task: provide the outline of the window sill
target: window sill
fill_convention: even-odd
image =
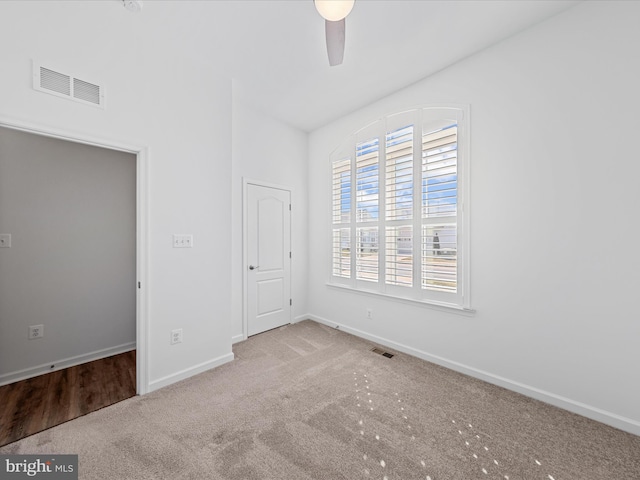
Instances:
[[[426,300],[419,300],[368,290],[358,289],[345,285],[330,283],[325,284],[332,289],[345,290],[352,293],[361,294],[369,296],[380,297],[390,300],[416,306],[427,307],[446,312],[467,316],[473,316],[477,310],[470,308],[458,305],[441,302]]]

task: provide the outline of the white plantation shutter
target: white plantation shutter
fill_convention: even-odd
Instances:
[[[379,164],[380,142],[378,137],[368,137],[364,140],[357,142],[355,146],[355,179],[356,185],[355,236],[356,240],[355,263],[356,278],[362,288],[368,288],[373,283],[377,283],[379,278],[379,267],[380,263],[379,254],[379,229],[377,225],[380,219],[379,203],[380,199],[380,169]]]
[[[393,132],[387,133],[386,138],[385,192],[386,212],[386,220],[411,219],[413,212],[413,129],[413,124]]]
[[[356,222],[362,222],[377,221],[379,210],[379,140],[376,138],[370,140],[358,143],[356,147]]]
[[[436,225],[423,225],[422,240],[422,288],[438,291],[455,293],[457,290],[457,245],[456,224],[438,224]]]
[[[333,275],[338,277],[349,278],[351,277],[351,263],[350,232],[350,228],[340,228],[338,229],[333,229],[332,258],[333,270]]]
[[[422,246],[421,284],[422,288],[440,292],[457,293],[458,282],[457,275],[458,268],[457,259],[457,230],[456,226],[458,205],[457,190],[457,122],[445,121],[438,125],[431,124],[423,129],[422,140],[422,214],[423,221]]]
[[[357,240],[356,251],[356,279],[371,282],[376,282],[378,279],[378,260],[379,242],[378,227],[365,227],[356,229],[356,236]]]
[[[345,157],[333,162],[332,167],[332,272],[333,277],[348,279],[352,277],[351,272],[351,231],[350,227],[351,217],[352,177],[351,158]]]
[[[393,285],[411,287],[413,284],[413,229],[412,225],[405,225],[394,227],[386,227],[385,245],[386,273],[386,284]]]
[[[385,264],[385,284],[392,287],[411,287],[413,283],[413,239],[414,195],[414,129],[415,115],[400,114],[386,125],[392,129],[386,133],[385,152]],[[398,128],[393,127],[399,123],[403,125]],[[407,125],[407,121],[412,123]]]
[[[350,200],[351,190],[351,160],[348,158],[337,161],[333,163],[333,172],[332,176],[333,220],[333,224],[350,223],[350,218],[351,204]]]
[[[464,214],[461,199],[468,191],[468,182],[463,183],[467,153],[466,141],[467,121],[465,109],[456,107],[432,107],[406,111],[386,117],[351,136],[332,157],[332,203],[331,274],[332,282],[372,292],[463,309],[469,308],[468,293],[468,219]]]
[[[457,124],[450,124],[439,130],[423,133],[422,142],[422,172],[423,206],[422,215],[424,219],[436,216],[448,216],[455,215],[457,210]]]

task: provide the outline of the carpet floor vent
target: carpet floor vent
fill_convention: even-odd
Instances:
[[[383,356],[389,358],[391,358],[395,355],[390,353],[375,347],[370,350],[375,353]]]

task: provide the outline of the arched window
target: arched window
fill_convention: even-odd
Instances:
[[[468,194],[468,107],[425,107],[386,116],[352,135],[331,155],[332,202],[330,284],[387,295],[460,308],[469,308],[468,281],[468,206],[465,202]]]

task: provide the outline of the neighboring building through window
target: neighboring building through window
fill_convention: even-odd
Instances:
[[[388,116],[351,136],[332,156],[332,232],[331,283],[382,294],[468,309],[468,241],[466,236],[468,221],[462,208],[468,186],[467,123],[468,111],[464,108],[435,107],[418,109]]]

